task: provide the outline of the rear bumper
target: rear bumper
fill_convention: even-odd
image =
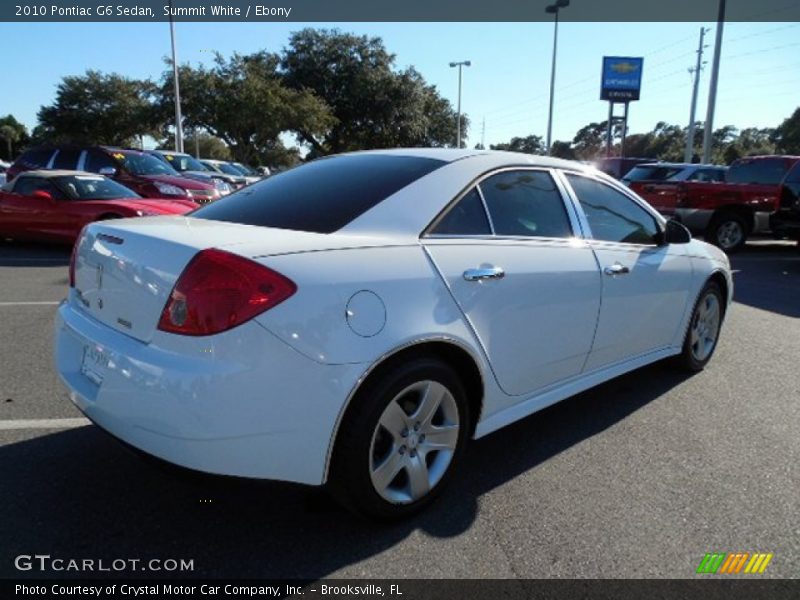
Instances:
[[[58,310],[55,335],[55,365],[73,403],[93,422],[130,446],[169,462],[192,469],[219,474],[319,484],[324,482],[328,451],[337,420],[348,395],[365,367],[361,365],[322,365],[303,356],[253,321],[217,336],[190,338],[160,334],[148,345],[108,328],[65,302]],[[82,369],[86,346],[105,357],[100,363],[94,362],[88,377]]]

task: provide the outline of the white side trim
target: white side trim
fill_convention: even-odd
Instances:
[[[666,347],[592,372],[583,374],[556,387],[527,398],[512,406],[492,415],[478,423],[474,437],[476,439],[484,436],[560,401],[619,376],[646,365],[680,353],[681,349],[676,347]]]

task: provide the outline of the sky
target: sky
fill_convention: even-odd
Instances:
[[[279,51],[286,46],[291,33],[307,25],[381,37],[389,51],[395,54],[397,68],[413,66],[455,106],[457,98],[457,71],[447,65],[452,61],[470,60],[473,64],[463,71],[462,110],[473,120],[467,141],[470,147],[484,140],[487,145],[531,134],[545,136],[553,37],[553,22],[523,23],[181,23],[176,24],[178,59],[180,63],[210,63],[214,50],[226,55],[264,50]],[[553,140],[571,140],[583,124],[607,119],[608,104],[599,99],[601,59],[604,55],[644,56],[641,100],[630,105],[629,128],[632,133],[648,132],[660,121],[688,125],[692,80],[687,68],[694,66],[701,25],[712,28],[706,38],[706,69],[702,72],[696,120],[705,118],[716,23],[561,23],[559,28]],[[53,102],[57,85],[63,76],[81,74],[88,69],[119,73],[130,77],[159,79],[171,47],[168,23],[0,23],[0,56],[5,57],[0,87],[0,115],[11,113],[31,130],[39,107]],[[724,31],[715,128],[725,125],[744,127],[776,127],[800,105],[800,23],[726,23]]]

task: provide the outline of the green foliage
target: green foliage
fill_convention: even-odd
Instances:
[[[29,139],[28,133],[26,127],[9,114],[4,117],[0,118],[0,139],[2,142],[0,145],[0,159],[8,161],[12,161],[20,149],[26,145]]]
[[[190,130],[184,135],[184,151],[194,156],[199,147],[199,157],[202,158],[224,160],[228,161],[233,160],[233,156],[228,147],[221,139],[204,132],[200,132],[195,136],[194,132]],[[174,134],[170,133],[160,142],[159,149],[168,150],[175,150]]]
[[[157,132],[158,118],[152,101],[157,88],[152,82],[132,79],[114,73],[106,75],[89,69],[84,76],[65,76],[57,89],[55,102],[51,105],[40,108],[38,115],[39,125],[34,132],[38,140],[53,143],[71,142],[92,144],[99,143],[118,145],[130,145],[140,136]]]
[[[311,146],[315,155],[367,148],[455,145],[457,114],[447,100],[441,97],[435,87],[426,84],[423,78],[413,67],[397,73],[394,69],[394,56],[386,50],[381,39],[343,33],[338,30],[318,30],[307,28],[292,35],[281,62],[286,84],[296,90],[310,90],[331,108],[335,121],[320,137],[303,127],[297,130],[298,138]],[[462,138],[467,136],[468,120],[462,115]]]
[[[790,117],[784,120],[782,124],[775,130],[773,138],[776,144],[777,151],[783,153],[795,155],[800,155],[800,107],[798,107]]]
[[[537,155],[545,154],[546,149],[542,140],[541,136],[534,135],[530,135],[526,137],[514,137],[507,143],[503,143],[494,145],[490,145],[490,149],[525,153]]]
[[[284,164],[287,159],[287,150],[279,140],[279,135],[286,131],[305,131],[311,136],[320,135],[334,124],[334,120],[327,106],[309,90],[296,90],[286,87],[278,71],[279,57],[266,51],[248,55],[235,54],[227,61],[220,55],[216,56],[215,64],[211,68],[182,66],[179,70],[185,129],[200,128],[223,140],[236,160],[253,164]],[[161,114],[168,114],[172,106],[173,90],[172,69],[164,73],[161,90]]]

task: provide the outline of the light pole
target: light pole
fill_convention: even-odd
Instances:
[[[449,65],[451,68],[458,67],[458,90],[457,113],[458,113],[457,120],[457,147],[461,149],[461,99],[462,77],[462,66],[471,67],[471,63],[468,59],[466,61],[454,62],[450,62]]]
[[[169,1],[170,16],[169,20],[170,24],[171,47],[172,55],[174,90],[175,112],[175,151],[183,153],[183,142],[182,119],[180,101],[180,95],[178,69],[176,53],[174,26],[172,15],[172,0]]]
[[[545,8],[546,12],[554,15],[554,29],[553,48],[550,87],[549,110],[546,143],[546,154],[550,155],[552,135],[553,107],[554,105],[554,91],[556,68],[557,44],[558,33],[559,13],[560,10],[569,6],[570,0],[556,0],[553,4],[549,5]]]

